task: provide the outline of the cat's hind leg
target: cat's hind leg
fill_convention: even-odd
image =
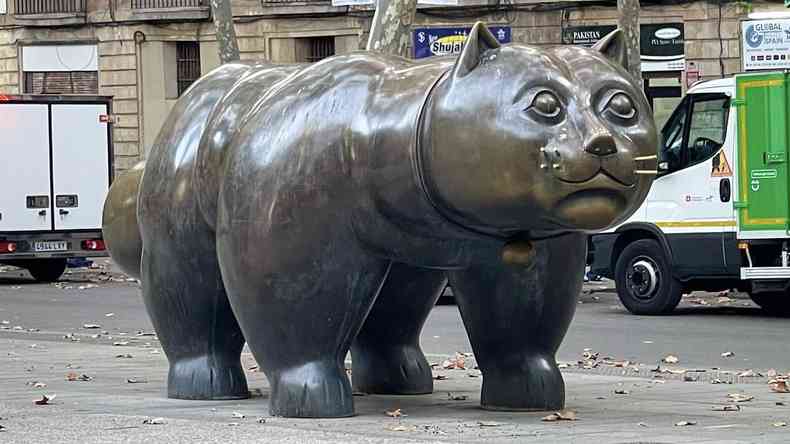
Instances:
[[[154,229],[149,225],[144,242],[141,272],[143,299],[161,344],[170,364],[167,389],[170,398],[210,400],[240,399],[249,397],[246,379],[239,359],[245,340],[229,304],[222,281],[213,246],[213,234],[207,231],[200,233],[187,229],[185,223],[180,233],[189,232],[183,238],[164,228]]]

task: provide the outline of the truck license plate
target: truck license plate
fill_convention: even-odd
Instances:
[[[63,251],[67,250],[68,246],[66,241],[36,241],[34,245],[35,252],[42,252]]]

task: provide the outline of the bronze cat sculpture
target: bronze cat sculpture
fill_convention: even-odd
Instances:
[[[271,384],[269,414],[291,417],[340,417],[354,414],[352,388],[343,363],[351,349],[354,390],[379,394],[419,394],[433,391],[431,371],[419,345],[420,329],[449,278],[483,378],[481,406],[499,410],[542,410],[563,408],[565,393],[555,354],[574,314],[585,266],[586,234],[623,221],[641,204],[653,179],[647,170],[655,170],[656,131],[646,99],[624,69],[624,46],[620,32],[612,33],[591,49],[571,46],[542,48],[514,44],[501,46],[482,23],[474,25],[460,56],[417,61],[365,52],[336,56],[311,65],[227,64],[202,77],[178,101],[157,138],[145,165],[114,185],[106,202],[105,236],[112,253],[126,271],[141,276],[144,301],[169,362],[168,396],[185,399],[235,399],[249,396],[240,356],[245,339]]]

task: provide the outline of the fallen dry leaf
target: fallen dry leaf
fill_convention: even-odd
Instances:
[[[727,412],[732,411],[740,411],[740,406],[736,404],[729,404],[731,405],[727,405],[715,406],[710,409],[713,411],[723,411]]]
[[[789,393],[790,389],[787,384],[787,380],[783,379],[771,379],[768,384],[771,391],[779,393]]]
[[[400,408],[397,409],[392,411],[385,411],[385,413],[387,416],[394,417],[399,417],[404,416]]]
[[[498,427],[506,425],[506,423],[499,422],[493,421],[478,421],[478,425],[481,427]]]
[[[161,425],[166,424],[166,420],[164,418],[158,417],[157,418],[153,418],[145,419],[142,424],[153,425]]]
[[[35,405],[49,405],[53,399],[54,400],[56,396],[57,395],[54,394],[50,395],[42,395],[42,399],[33,401]]]
[[[148,380],[143,378],[140,379],[136,378],[128,378],[127,381],[127,383],[133,384],[144,383],[148,383]]]
[[[542,418],[541,419],[542,421],[551,422],[563,420],[573,421],[577,420],[576,413],[574,410],[561,410],[553,413]]]
[[[754,396],[744,394],[740,393],[729,393],[727,396],[729,401],[737,403],[742,402],[746,402],[750,401],[754,399]]]
[[[386,430],[400,432],[416,431],[416,427],[412,426],[398,425],[394,426],[389,426],[385,428]]]
[[[697,424],[697,422],[695,421],[681,421],[674,424],[676,426],[692,426]]]
[[[66,380],[71,382],[78,381],[89,381],[93,380],[93,378],[85,374],[80,374],[73,372],[69,372],[66,376]]]
[[[668,355],[662,359],[663,362],[669,364],[675,364],[679,362],[679,358],[673,355]]]
[[[728,351],[727,352],[721,353],[721,357],[726,358],[730,357],[734,357],[736,355],[732,352]]]
[[[442,364],[442,368],[448,370],[455,369],[459,369],[463,370],[466,369],[465,364],[465,359],[466,355],[463,353],[457,352],[454,357],[446,360]]]

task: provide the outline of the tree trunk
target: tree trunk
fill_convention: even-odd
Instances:
[[[628,69],[641,89],[643,82],[641,72],[639,10],[640,12],[640,5],[639,0],[617,0],[617,5],[619,14],[618,23],[619,28],[623,31],[626,43]]]
[[[416,12],[416,0],[377,0],[375,13],[372,22],[367,46],[367,50],[408,57],[410,56],[409,46],[411,33],[411,28]]]
[[[239,50],[234,27],[230,0],[211,0],[210,4],[217,37],[219,56],[221,64],[239,60]]]

